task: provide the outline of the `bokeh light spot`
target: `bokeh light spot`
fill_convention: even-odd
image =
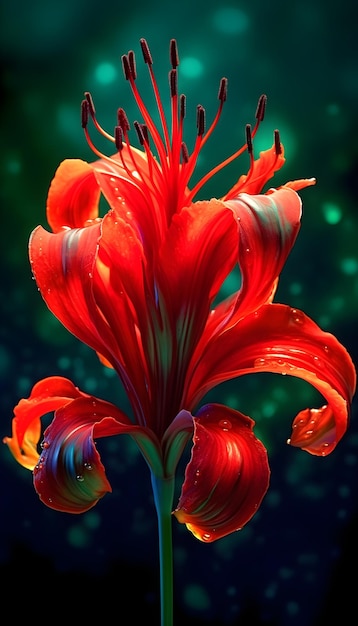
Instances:
[[[245,12],[238,8],[232,7],[224,7],[214,12],[213,18],[214,28],[219,31],[228,35],[242,33],[246,31],[249,27],[250,21],[248,16]]]
[[[67,538],[70,545],[77,548],[83,548],[87,547],[90,543],[90,535],[86,529],[78,525],[73,525],[75,526],[70,527],[67,534]]]
[[[339,206],[331,202],[323,202],[322,209],[325,221],[329,224],[334,225],[340,222],[342,218],[342,211]]]
[[[198,584],[190,584],[185,588],[184,593],[184,601],[190,608],[198,610],[206,610],[210,608],[211,603],[210,598],[204,587]]]
[[[182,75],[188,78],[196,78],[203,74],[204,67],[201,61],[195,57],[184,57],[180,62],[180,71]]]
[[[114,64],[107,62],[103,62],[98,65],[95,69],[95,77],[98,82],[103,85],[107,85],[115,81],[117,77],[117,70]]]
[[[344,274],[352,276],[358,272],[358,261],[356,258],[350,257],[351,258],[347,258],[343,259],[340,263],[340,266],[341,270]]]

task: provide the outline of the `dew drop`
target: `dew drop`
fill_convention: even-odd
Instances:
[[[204,533],[202,536],[202,540],[205,541],[209,541],[211,538],[211,534],[209,533]]]
[[[219,421],[219,425],[222,429],[223,431],[227,431],[231,429],[232,427],[232,425],[230,421],[228,420],[224,420],[224,419]]]
[[[92,464],[88,462],[85,462],[84,464],[84,468],[89,471],[91,471],[93,468]]]
[[[303,325],[304,323],[304,314],[300,311],[294,308],[292,309],[291,310],[291,318],[294,323],[298,325]]]
[[[83,482],[84,481],[84,477],[80,474],[76,475],[76,480],[80,482]]]

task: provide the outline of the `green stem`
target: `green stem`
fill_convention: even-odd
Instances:
[[[157,513],[159,542],[160,589],[161,626],[173,626],[173,557],[172,534],[172,510],[174,491],[174,478],[159,478],[152,473],[152,482],[154,498]]]

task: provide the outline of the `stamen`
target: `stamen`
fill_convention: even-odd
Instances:
[[[178,54],[177,43],[175,39],[171,39],[170,44],[170,58],[173,70],[177,68],[179,64],[179,58]]]
[[[184,163],[188,163],[189,159],[189,153],[186,145],[183,141],[181,145],[181,150],[182,162]]]
[[[183,93],[180,97],[180,120],[183,121],[186,115],[186,97]]]
[[[130,67],[131,73],[133,80],[136,80],[137,76],[136,69],[136,65],[135,56],[133,51],[129,51],[128,55],[128,59]]]
[[[115,144],[118,151],[119,152],[121,152],[123,148],[123,132],[121,126],[116,126],[115,129]]]
[[[82,128],[86,129],[88,124],[89,114],[89,105],[87,100],[82,100],[81,105],[81,124]]]
[[[144,146],[145,140],[141,125],[138,121],[134,121],[134,127],[137,133],[138,139],[141,145]]]
[[[274,132],[274,142],[276,155],[279,156],[282,152],[282,147],[281,145],[279,132],[280,131],[276,130]]]
[[[119,108],[117,111],[117,116],[118,124],[122,129],[125,136],[129,129],[130,131],[130,126],[127,115],[126,114],[123,108]]]
[[[251,129],[251,125],[249,124],[247,124],[245,130],[246,134],[246,138],[247,150],[250,156],[253,154],[252,136]]]
[[[141,40],[140,38],[140,43],[144,60],[145,63],[151,66],[153,63],[152,57],[146,40],[143,37]]]
[[[218,95],[218,99],[223,103],[226,101],[227,97],[227,88],[228,82],[227,78],[223,77],[220,82],[219,90]]]
[[[177,82],[177,71],[176,69],[172,69],[169,74],[170,92],[172,98],[176,97],[178,95]]]
[[[89,113],[93,119],[95,116],[95,108],[93,100],[90,92],[85,92],[84,95],[88,103],[89,109]]]
[[[130,80],[132,78],[131,69],[128,57],[127,55],[122,55],[121,60],[122,60],[122,64],[124,75],[126,80]]]
[[[264,118],[266,107],[267,100],[267,96],[264,94],[260,96],[257,107],[255,115],[256,118],[258,123],[262,122]]]
[[[198,104],[197,109],[197,119],[196,123],[198,131],[198,133],[197,131],[198,137],[202,137],[205,131],[205,110],[203,106]]]

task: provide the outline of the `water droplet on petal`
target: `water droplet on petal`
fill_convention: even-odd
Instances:
[[[291,310],[291,318],[294,323],[298,325],[303,325],[304,323],[304,314],[300,311],[294,308],[292,309]]]
[[[224,419],[219,421],[219,426],[225,431],[227,431],[231,429],[232,427],[232,425],[230,421],[228,420],[224,420]]]
[[[84,477],[82,475],[78,474],[77,476],[76,474],[76,480],[80,482],[83,482],[84,481]]]

